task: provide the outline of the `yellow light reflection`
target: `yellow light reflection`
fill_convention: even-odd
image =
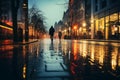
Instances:
[[[76,41],[72,44],[73,56],[74,54],[74,60],[78,59],[77,58],[78,49],[77,46],[78,48]]]
[[[1,25],[0,26],[2,28],[4,28],[9,30],[13,30],[14,29]]]
[[[103,65],[104,59],[104,48],[103,47],[99,47],[99,64],[102,65]]]
[[[95,50],[95,46],[93,44],[91,47],[91,53],[90,57],[93,62],[95,60],[94,56]]]
[[[26,64],[24,64],[23,69],[23,78],[26,78]]]
[[[74,25],[73,29],[74,27],[75,31],[77,29],[77,25]]]
[[[83,57],[86,57],[87,55],[87,51],[86,53],[87,49],[86,51],[87,47],[86,44],[83,44]]]
[[[117,59],[117,51],[118,51],[116,47],[113,53],[112,52],[112,56],[111,65],[113,70],[117,70],[116,69],[117,61],[116,63]]]
[[[85,58],[88,54],[87,55],[88,51],[87,53],[88,50],[86,49],[88,49],[86,44],[82,43],[84,44],[81,44],[79,48],[81,49],[79,49],[80,51],[80,55]]]
[[[44,38],[47,38],[47,36],[48,35],[44,34]]]

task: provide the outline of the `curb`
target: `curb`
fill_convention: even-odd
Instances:
[[[40,41],[38,40],[35,40],[26,42],[21,42],[13,43],[13,42],[5,44],[3,43],[4,44],[0,44],[0,46],[1,46],[5,45],[3,46],[8,45],[24,45],[36,42]]]
[[[13,45],[24,45],[36,42],[38,42],[38,40],[34,40],[34,41],[27,42],[23,42],[13,43]]]
[[[90,41],[103,42],[109,42],[120,43],[120,41],[118,40],[101,40],[93,39],[95,40],[89,39],[81,39],[86,41]]]

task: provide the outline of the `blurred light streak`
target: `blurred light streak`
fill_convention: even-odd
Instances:
[[[1,25],[0,26],[2,28],[4,28],[12,31],[14,29]]]

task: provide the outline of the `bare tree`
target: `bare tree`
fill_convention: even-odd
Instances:
[[[35,32],[44,33],[46,32],[44,22],[45,18],[42,13],[42,11],[38,9],[34,4],[29,10],[29,24],[31,24],[32,22],[34,29],[37,31]]]

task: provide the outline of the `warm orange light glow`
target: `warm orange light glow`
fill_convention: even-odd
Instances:
[[[13,30],[14,29],[1,25],[0,26],[2,28],[4,28],[9,30]]]
[[[26,63],[23,68],[23,78],[26,78]]]
[[[25,2],[23,5],[24,6],[26,6]]]
[[[92,19],[91,22],[92,23],[95,21]]]
[[[74,27],[75,31],[77,29],[77,25],[74,25],[73,29]]]
[[[86,28],[83,28],[84,33],[86,30]]]
[[[23,8],[27,8],[27,4],[25,3],[23,3]]]
[[[75,39],[74,44],[72,44],[72,51],[74,56],[74,60],[77,60],[78,48],[78,46],[76,41]]]
[[[83,52],[82,56],[85,57],[87,56],[87,52],[85,51],[87,51],[87,47],[86,44],[83,44]]]
[[[12,26],[12,22],[8,21],[6,21],[6,24],[10,25],[11,26]]]
[[[79,29],[80,33],[82,30],[81,26]]]
[[[98,51],[99,53],[98,52],[99,58],[99,64],[102,65],[103,65],[104,59],[104,48],[103,47],[99,47],[100,50]]]
[[[1,22],[2,22],[9,25],[10,26],[12,26],[12,22],[7,20],[1,20]]]
[[[83,27],[87,26],[86,25],[85,21],[83,24]]]
[[[117,27],[116,26],[114,30],[117,31]]]
[[[92,45],[91,48],[91,52],[90,57],[93,62],[95,60],[94,56],[95,58],[94,52],[95,54],[95,46]]]
[[[63,31],[66,32],[66,29]]]

